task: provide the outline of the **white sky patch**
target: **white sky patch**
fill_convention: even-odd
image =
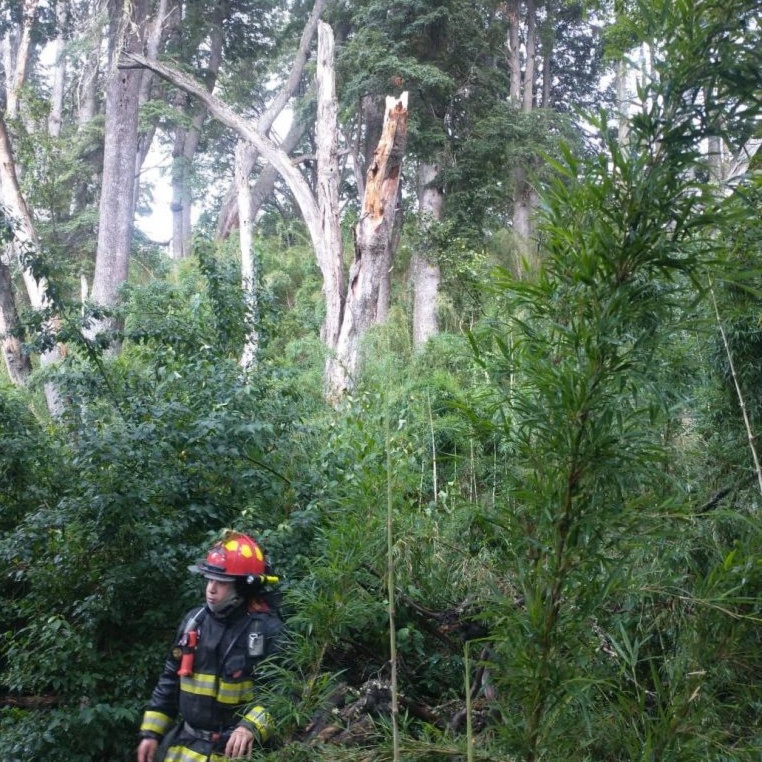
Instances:
[[[135,223],[137,228],[153,241],[162,244],[168,243],[172,237],[172,229],[173,225],[171,208],[172,198],[172,190],[169,175],[171,157],[168,149],[158,149],[155,143],[149,153],[141,173],[141,185],[150,187],[153,200],[149,214],[136,214]]]

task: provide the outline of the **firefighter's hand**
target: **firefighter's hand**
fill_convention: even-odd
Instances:
[[[142,739],[138,747],[137,754],[137,762],[153,762],[157,747],[158,747],[158,741],[153,738],[147,737]]]
[[[233,731],[226,745],[225,751],[226,757],[236,758],[248,756],[252,749],[254,740],[254,735],[253,731],[243,725],[239,725]]]

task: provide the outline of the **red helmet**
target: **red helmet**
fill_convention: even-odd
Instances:
[[[237,532],[229,531],[224,534],[223,538],[210,549],[205,559],[192,566],[188,567],[190,571],[201,574],[208,579],[223,581],[234,581],[238,579],[243,579],[249,582],[259,581],[264,582],[269,580],[266,575],[268,567],[263,551],[257,543],[247,535]]]

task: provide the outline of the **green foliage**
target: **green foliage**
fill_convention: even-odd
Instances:
[[[730,4],[659,3],[637,18],[663,47],[655,52],[656,81],[644,84],[629,146],[620,145],[604,111],[589,120],[601,150],[588,157],[572,139],[564,155],[553,151],[564,124],[493,108],[455,109],[462,65],[505,41],[504,28],[490,24],[486,41],[473,31],[481,17],[461,4],[363,4],[352,10],[366,23],[343,51],[348,92],[385,91],[389,76],[401,75],[420,87],[418,107],[450,105],[463,141],[447,185],[465,213],[407,240],[442,263],[447,288],[441,311],[447,331],[413,353],[403,297],[363,342],[364,370],[354,394],[336,411],[323,403],[320,280],[301,225],[264,217],[256,247],[262,267],[259,364],[244,375],[237,362],[249,323],[233,252],[199,241],[196,259],[171,269],[147,249],[135,254],[145,266],[126,288],[121,355],[104,355],[84,330],[64,257],[29,262],[51,278],[60,328],[39,341],[65,340],[70,353],[52,377],[66,403],[60,420],[37,418],[26,394],[0,387],[0,754],[9,759],[128,760],[134,756],[135,730],[179,617],[201,592],[185,570],[222,526],[236,526],[261,538],[281,578],[291,637],[282,660],[266,665],[264,693],[286,741],[281,749],[257,751],[259,760],[393,759],[390,728],[377,717],[365,748],[323,748],[297,740],[314,718],[330,717],[336,688],[389,674],[386,521],[390,485],[399,678],[405,700],[440,709],[437,724],[400,717],[404,759],[641,760],[750,760],[759,758],[760,609],[759,500],[740,417],[737,380],[755,432],[761,416],[758,401],[759,184],[749,177],[723,196],[710,186],[700,147],[708,135],[722,134],[732,146],[750,134],[758,107],[758,29],[750,22],[751,2]],[[472,228],[507,218],[500,176],[539,149],[551,156],[552,183],[543,189],[542,269],[520,284],[499,268],[485,288],[486,268],[510,259],[499,230],[485,254]],[[40,143],[37,200],[56,220],[66,182],[60,145]],[[735,379],[704,300],[710,279],[738,372]],[[469,80],[475,96],[506,87],[501,72],[484,70]],[[416,126],[420,152],[442,148],[442,135],[422,121]],[[56,245],[87,249],[87,235],[62,226]],[[474,739],[452,720],[465,704],[466,679]],[[253,40],[241,17],[230,31],[236,46]],[[553,141],[537,146],[533,136],[550,125]],[[578,23],[572,7],[562,23]]]
[[[682,391],[686,404],[691,387],[667,387],[665,379],[679,379],[671,355],[683,321],[695,319],[692,305],[709,273],[720,278],[733,271],[718,260],[724,252],[715,235],[724,210],[690,169],[699,163],[698,143],[715,126],[708,102],[704,121],[695,119],[699,107],[690,95],[696,86],[692,47],[673,52],[683,63],[644,93],[644,112],[634,120],[630,144],[624,152],[605,128],[605,117],[597,122],[608,152],[585,162],[569,154],[546,198],[544,238],[548,261],[533,283],[518,283],[499,273],[494,284],[504,303],[498,319],[475,332],[474,344],[493,383],[495,404],[476,420],[498,437],[507,475],[484,517],[494,526],[489,541],[499,547],[505,577],[485,614],[493,624],[495,676],[503,722],[501,733],[506,750],[526,759],[714,759],[717,749],[733,747],[733,759],[752,759],[759,748],[752,712],[737,710],[751,701],[752,684],[744,670],[748,631],[756,617],[754,580],[733,569],[752,569],[744,559],[759,529],[734,535],[739,552],[724,544],[707,554],[703,530],[679,484],[670,479],[665,433]],[[678,28],[695,42],[696,18],[678,13],[670,31],[677,46]],[[708,607],[723,634],[720,654],[716,630],[706,641],[700,636]],[[706,685],[721,683],[720,693],[706,692]],[[710,39],[716,31],[711,25],[700,28]]]
[[[213,280],[214,289],[197,274],[174,289],[167,284],[131,288],[125,347],[119,359],[100,357],[90,345],[85,353],[74,344],[55,382],[67,401],[66,417],[57,423],[58,436],[51,439],[14,397],[3,393],[2,468],[15,482],[3,494],[3,525],[0,540],[4,598],[2,660],[4,689],[19,697],[53,695],[57,708],[48,722],[41,723],[33,710],[4,710],[3,753],[43,759],[63,744],[74,758],[130,759],[134,742],[134,727],[181,611],[197,599],[199,590],[189,582],[186,567],[207,545],[210,533],[231,524],[262,533],[284,519],[275,506],[283,503],[296,453],[278,445],[292,424],[291,413],[271,390],[266,373],[244,380],[235,359],[226,355],[232,341],[224,329],[224,311],[231,303],[223,280]],[[198,287],[197,299],[179,298],[178,291]],[[93,726],[104,729],[93,742]],[[83,739],[80,748],[66,738]]]
[[[9,530],[30,510],[44,500],[55,481],[56,471],[59,465],[60,450],[57,442],[33,415],[21,395],[7,387],[0,385],[0,435],[3,445],[0,455],[0,504],[3,508],[0,518],[0,527],[4,530]]]

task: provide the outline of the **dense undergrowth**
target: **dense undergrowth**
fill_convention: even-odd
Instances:
[[[70,326],[68,357],[50,380],[66,400],[66,415],[53,421],[41,412],[40,389],[0,388],[0,755],[7,760],[131,760],[139,718],[181,613],[201,595],[186,569],[221,527],[233,526],[261,538],[279,574],[291,639],[283,661],[269,665],[269,703],[279,725],[279,746],[256,755],[270,760],[755,760],[760,756],[760,490],[750,451],[762,414],[759,404],[759,179],[753,175],[727,195],[708,183],[700,144],[711,130],[730,130],[733,118],[753,120],[753,109],[689,97],[710,85],[722,93],[722,70],[704,68],[687,36],[711,41],[719,60],[742,66],[716,15],[697,19],[680,3],[663,34],[670,42],[670,69],[644,98],[625,151],[600,114],[598,154],[586,159],[568,155],[544,193],[543,266],[521,283],[498,268],[480,288],[481,318],[469,334],[444,333],[416,354],[407,345],[403,310],[367,338],[363,377],[338,409],[322,399],[319,284],[301,249],[264,238],[259,364],[245,375],[236,363],[246,326],[230,256],[199,243],[196,259],[170,276],[132,284],[125,294],[123,349],[117,358],[100,353]],[[387,712],[376,711],[349,745],[320,744],[310,726],[338,721],[334,696],[390,677],[388,550],[391,543],[394,574],[396,663],[403,707],[396,741]],[[734,375],[728,357],[743,358]]]

